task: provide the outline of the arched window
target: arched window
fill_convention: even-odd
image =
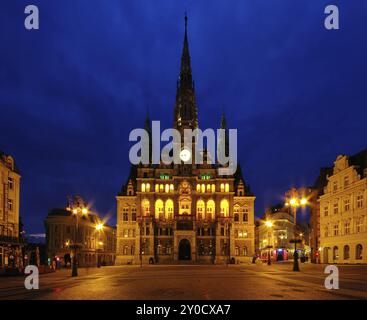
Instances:
[[[347,245],[345,245],[344,248],[344,252],[343,257],[344,255],[344,260],[348,260],[350,257],[350,247]]]
[[[146,187],[145,183],[142,183],[141,187],[141,191],[144,192],[146,191]]]
[[[200,188],[200,184],[197,184],[196,189],[197,192],[200,192],[201,186]]]
[[[198,200],[197,203],[197,218],[200,219],[205,219],[205,205],[203,200]]]
[[[132,207],[131,212],[132,210],[132,221],[136,221],[136,207]]]
[[[238,256],[240,255],[240,249],[237,245],[235,248],[235,255]]]
[[[143,201],[142,199],[142,212],[143,216],[149,216],[150,214],[150,203],[148,199],[144,199]]]
[[[201,187],[201,192],[204,193],[205,193],[205,184],[202,184]]]
[[[174,185],[172,184],[170,184],[170,192],[173,192],[174,190]]]
[[[247,205],[245,205],[242,210],[243,210],[243,222],[248,222],[248,212],[249,210]]]
[[[163,184],[160,184],[159,187],[159,191],[162,192],[164,191],[164,187]]]
[[[211,187],[211,192],[214,193],[215,191],[215,184],[212,184]]]
[[[146,186],[146,192],[150,192],[150,183],[147,183]]]
[[[362,258],[363,248],[361,244],[358,244],[356,247],[356,260],[361,260]]]
[[[208,184],[206,186],[206,192],[211,192],[211,186],[212,185]]]
[[[165,213],[166,219],[173,219],[174,205],[172,200],[170,199],[168,199],[165,204],[165,211],[166,211]]]
[[[220,186],[220,191],[223,192],[224,192],[225,188],[224,187],[224,183],[221,183]]]
[[[334,246],[333,251],[333,260],[338,260],[339,257],[338,248],[337,246]]]
[[[215,203],[211,198],[207,203],[207,218],[210,219],[214,219],[215,215]]]
[[[169,184],[166,184],[165,187],[165,192],[168,193],[169,193]]]
[[[161,199],[157,199],[155,203],[155,218],[158,219],[163,219],[164,217],[164,208],[163,201]]]
[[[227,182],[225,185],[225,192],[229,192],[229,185]]]
[[[229,215],[229,208],[228,201],[226,199],[222,199],[220,204],[221,216],[224,217],[228,217]]]
[[[246,256],[248,255],[248,251],[247,246],[244,246],[243,251],[243,255]]]
[[[237,203],[234,207],[234,220],[235,222],[239,222],[239,216],[240,208],[238,204]]]

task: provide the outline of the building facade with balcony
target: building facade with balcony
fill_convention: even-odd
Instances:
[[[170,263],[185,260],[191,263],[223,263],[228,262],[237,263],[250,261],[254,253],[254,204],[255,198],[245,183],[239,166],[233,175],[218,175],[218,163],[209,163],[210,154],[203,148],[204,164],[187,163],[183,160],[178,164],[166,165],[162,163],[157,165],[141,164],[132,167],[128,180],[117,196],[117,264]],[[198,129],[198,118],[194,84],[192,78],[187,32],[187,20],[185,16],[185,32],[180,75],[177,85],[176,101],[174,109],[174,128],[180,132],[182,137],[185,129]],[[188,153],[185,143],[181,140],[180,151]],[[225,117],[222,116],[221,128],[227,131]],[[151,134],[149,118],[147,118],[145,129]],[[193,161],[196,154],[189,154]]]
[[[19,200],[20,194],[20,174],[12,157],[0,151],[0,269],[9,268],[22,268],[23,264],[22,253],[22,243],[19,232],[19,224],[20,218],[19,214],[20,204]]]
[[[62,266],[71,265],[71,260],[73,253],[72,246],[78,243],[77,257],[78,265],[82,267],[90,267],[98,265],[98,259],[102,265],[113,265],[115,261],[116,243],[116,228],[104,224],[102,231],[95,227],[103,221],[96,213],[91,212],[81,216],[77,219],[73,213],[65,208],[51,209],[44,222],[46,231],[46,246],[47,256],[50,264],[55,258]]]
[[[319,197],[320,209],[320,257],[322,263],[367,263],[367,257],[366,253],[367,241],[367,150],[365,150],[353,156],[339,155],[334,163],[332,174],[327,179],[327,183],[324,190],[324,194]]]

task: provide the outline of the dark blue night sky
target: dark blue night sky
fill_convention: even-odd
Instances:
[[[265,207],[280,201],[284,192],[292,186],[307,186],[313,183],[321,166],[330,166],[339,153],[353,154],[367,147],[366,135],[367,113],[367,1],[303,0],[225,0],[196,1],[50,0],[39,1],[4,0],[0,12],[0,118],[0,150],[14,156],[22,174],[21,199],[21,214],[28,232],[43,232],[43,220],[50,208],[64,206],[67,194],[80,194],[102,214],[111,216],[110,224],[115,222],[115,197],[126,180],[129,169],[128,153],[130,145],[128,136],[131,129],[144,126],[145,111],[149,108],[152,119],[162,121],[162,127],[172,127],[176,82],[178,75],[184,28],[184,12],[187,10],[190,51],[199,109],[200,128],[219,127],[221,110],[226,111],[228,126],[239,130],[239,156],[246,181],[250,184],[256,196],[256,215],[261,216]],[[327,31],[324,27],[324,9],[327,4],[337,4],[341,12],[340,31]],[[24,6],[35,3],[40,8],[40,31],[27,31],[24,27]]]

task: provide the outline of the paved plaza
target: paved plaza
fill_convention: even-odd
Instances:
[[[117,266],[97,268],[79,269],[79,277],[71,278],[69,269],[63,269],[53,273],[40,276],[40,285],[39,290],[25,290],[24,285],[24,277],[0,277],[0,299],[73,299],[141,299],[145,300],[186,299],[204,300],[263,299],[329,299],[367,299],[367,266],[339,266],[340,290],[328,290],[323,286],[326,276],[323,265],[301,264],[301,272],[293,272],[291,263],[269,265],[264,264],[232,265],[162,265],[130,266]]]

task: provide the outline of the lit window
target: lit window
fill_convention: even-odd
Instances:
[[[201,192],[204,193],[205,193],[205,184],[202,184],[201,187]]]
[[[144,216],[149,216],[150,212],[150,204],[149,200],[145,199],[142,202],[142,212]]]
[[[141,187],[141,191],[144,192],[146,191],[146,187],[145,183],[142,183]]]
[[[211,187],[211,192],[214,193],[215,191],[215,184],[212,184]]]
[[[160,184],[159,187],[159,191],[162,192],[164,191],[164,187],[163,184]]]
[[[200,185],[201,184],[197,184],[196,188],[197,192],[200,192],[200,188],[201,190]]]
[[[121,219],[125,222],[128,221],[128,208],[126,207],[124,208],[123,209],[123,219]]]
[[[166,184],[165,187],[165,192],[168,193],[169,193],[169,184]]]
[[[210,219],[214,219],[215,211],[215,202],[213,200],[209,200],[207,203],[207,218]]]
[[[229,215],[229,208],[228,201],[226,199],[222,199],[220,204],[221,216],[226,217],[230,216]]]
[[[150,192],[150,185],[148,182],[146,185],[146,191],[149,192]]]
[[[338,214],[339,209],[338,202],[335,202],[333,205],[333,210],[334,214]]]
[[[225,185],[225,192],[229,192],[229,185],[227,182]]]
[[[159,184],[156,184],[155,187],[155,192],[159,192]]]
[[[334,236],[338,236],[339,234],[339,226],[340,225],[336,224],[334,226]]]
[[[173,219],[174,205],[172,200],[170,199],[169,198],[166,202],[165,206],[166,214],[165,213],[166,219]]]
[[[344,202],[344,211],[349,211],[350,209],[350,199],[345,199]]]
[[[158,219],[163,219],[164,217],[164,208],[163,201],[161,199],[157,199],[159,200],[156,200],[155,205],[155,218]]]
[[[350,221],[348,220],[349,221],[345,221],[344,226],[344,233],[345,235],[349,235],[350,233]]]
[[[329,212],[329,206],[327,205],[325,206],[324,207],[324,216],[327,217]]]
[[[220,186],[220,191],[223,192],[224,192],[225,188],[224,190],[224,183],[221,183]]]
[[[170,191],[173,192],[174,190],[174,185],[172,184],[170,184]]]
[[[199,200],[197,203],[197,215],[198,219],[205,219],[205,205],[203,200]]]
[[[358,209],[363,208],[363,195],[358,195],[357,198],[357,207]]]
[[[132,209],[132,221],[136,221],[136,209],[134,206]]]

